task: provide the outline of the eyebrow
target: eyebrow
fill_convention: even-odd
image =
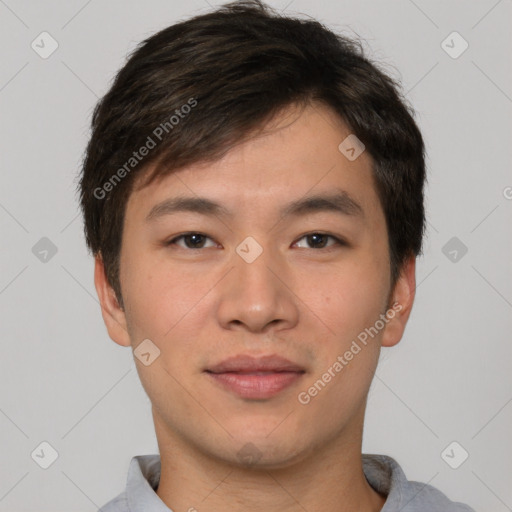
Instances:
[[[326,212],[333,212],[347,216],[358,217],[362,219],[365,217],[364,210],[361,205],[344,190],[340,190],[334,193],[308,196],[287,204],[279,210],[282,218],[303,216],[311,213]],[[209,216],[233,217],[233,213],[223,206],[209,199],[202,197],[177,196],[179,197],[169,198],[153,206],[146,218],[146,223],[167,215],[171,215],[180,212],[191,212]]]

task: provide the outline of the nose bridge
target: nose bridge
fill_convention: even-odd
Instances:
[[[229,274],[227,283],[223,290],[219,310],[219,320],[225,328],[231,328],[235,325],[242,325],[251,331],[264,330],[269,323],[280,323],[289,326],[295,322],[297,317],[297,309],[293,299],[293,295],[283,282],[286,275],[285,263],[280,261],[277,253],[273,248],[267,247],[260,235],[261,244],[253,236],[248,236],[236,247],[233,256],[233,269]]]
[[[236,256],[234,259],[235,271],[239,280],[241,285],[245,284],[252,287],[254,291],[259,291],[259,293],[276,293],[275,272],[273,266],[277,268],[281,266],[277,256],[271,247],[267,244],[261,245],[252,237],[247,237],[244,241],[239,244],[236,249]]]

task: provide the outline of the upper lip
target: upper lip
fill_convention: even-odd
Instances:
[[[207,368],[206,371],[213,373],[238,372],[248,372],[267,371],[282,372],[286,371],[293,372],[305,372],[304,368],[294,363],[283,357],[276,355],[272,355],[256,357],[248,355],[239,355],[227,358],[219,363]]]

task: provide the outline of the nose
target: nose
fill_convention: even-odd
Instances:
[[[299,316],[298,299],[293,290],[292,277],[284,262],[280,262],[270,251],[264,250],[256,260],[248,262],[235,253],[233,259],[234,267],[222,282],[218,312],[218,318],[221,325],[224,329],[235,330],[244,330],[254,333],[268,333],[271,329],[278,330],[289,329],[296,325]]]

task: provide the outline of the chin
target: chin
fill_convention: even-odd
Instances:
[[[248,435],[246,431],[245,434],[235,435],[229,442],[229,446],[224,446],[222,452],[218,451],[220,445],[216,444],[214,454],[218,458],[223,459],[229,464],[248,469],[258,469],[265,470],[285,468],[299,462],[307,456],[308,449],[304,446],[299,446],[296,440],[290,436],[268,435],[268,431],[261,435]],[[304,438],[299,440],[304,443]]]

